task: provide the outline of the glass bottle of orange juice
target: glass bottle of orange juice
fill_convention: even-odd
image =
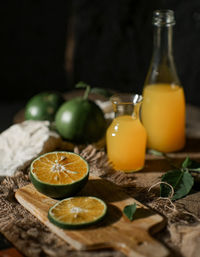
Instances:
[[[145,82],[143,92],[142,121],[147,132],[147,147],[153,149],[166,153],[177,151],[183,148],[185,144],[185,101],[184,92],[177,75],[172,52],[172,35],[173,25],[175,24],[174,13],[172,10],[156,10],[153,15],[154,35],[154,49],[151,63]]]
[[[132,172],[137,171],[143,168],[145,160],[146,142],[147,137],[145,129],[140,121],[139,114],[140,106],[142,102],[142,96],[138,95],[124,95],[120,96],[113,96],[111,99],[113,107],[115,113],[115,117],[111,124],[107,129],[106,138],[107,152],[108,158],[111,164],[115,170],[119,170],[125,172]]]

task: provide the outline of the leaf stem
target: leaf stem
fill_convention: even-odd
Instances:
[[[88,96],[91,90],[91,87],[88,85],[87,84],[83,97],[83,99],[86,100],[88,99]]]
[[[90,85],[87,84],[81,81],[79,83],[74,86],[77,88],[84,88],[85,89],[83,97],[84,100],[87,100],[88,98],[89,93],[91,92],[91,88]]]

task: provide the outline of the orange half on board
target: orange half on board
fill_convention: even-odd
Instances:
[[[42,193],[50,197],[55,198],[62,198],[72,196],[82,189],[85,184],[87,183],[89,174],[89,166],[87,162],[82,157],[77,154],[71,152],[59,151],[55,152],[50,152],[40,156],[32,162],[30,169],[30,177],[31,181],[37,190]]]

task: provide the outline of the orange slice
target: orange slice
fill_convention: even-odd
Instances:
[[[89,172],[89,166],[87,162],[83,158],[77,154],[70,152],[58,151],[56,152],[51,152],[40,156],[32,162],[30,169],[30,177],[31,181],[37,190],[42,193],[51,197],[56,198],[62,198],[72,196],[82,189],[88,180]]]
[[[106,213],[107,209],[105,202],[98,198],[89,196],[82,196],[78,197],[73,197],[65,199],[57,203],[52,207],[49,209],[48,216],[49,220],[56,225],[64,229],[75,229],[84,227],[90,225],[94,224],[102,220]]]

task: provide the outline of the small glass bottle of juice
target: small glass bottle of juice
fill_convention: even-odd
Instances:
[[[172,52],[172,30],[175,23],[174,14],[172,10],[158,10],[154,12],[153,20],[154,30],[154,48],[153,55],[149,71],[146,78],[143,91],[142,121],[147,132],[147,147],[153,149],[166,153],[177,151],[183,148],[185,144],[185,101],[183,88],[181,87],[179,79],[177,75]]]
[[[142,102],[142,96],[138,95],[124,95],[122,96],[115,96],[111,98],[112,103],[115,114],[115,117],[111,124],[107,130],[106,137],[106,141],[108,158],[110,162],[114,169],[126,172],[132,172],[137,171],[143,168],[145,159],[146,145],[146,141],[147,137],[146,132],[143,126],[140,121],[139,114],[140,106]]]

